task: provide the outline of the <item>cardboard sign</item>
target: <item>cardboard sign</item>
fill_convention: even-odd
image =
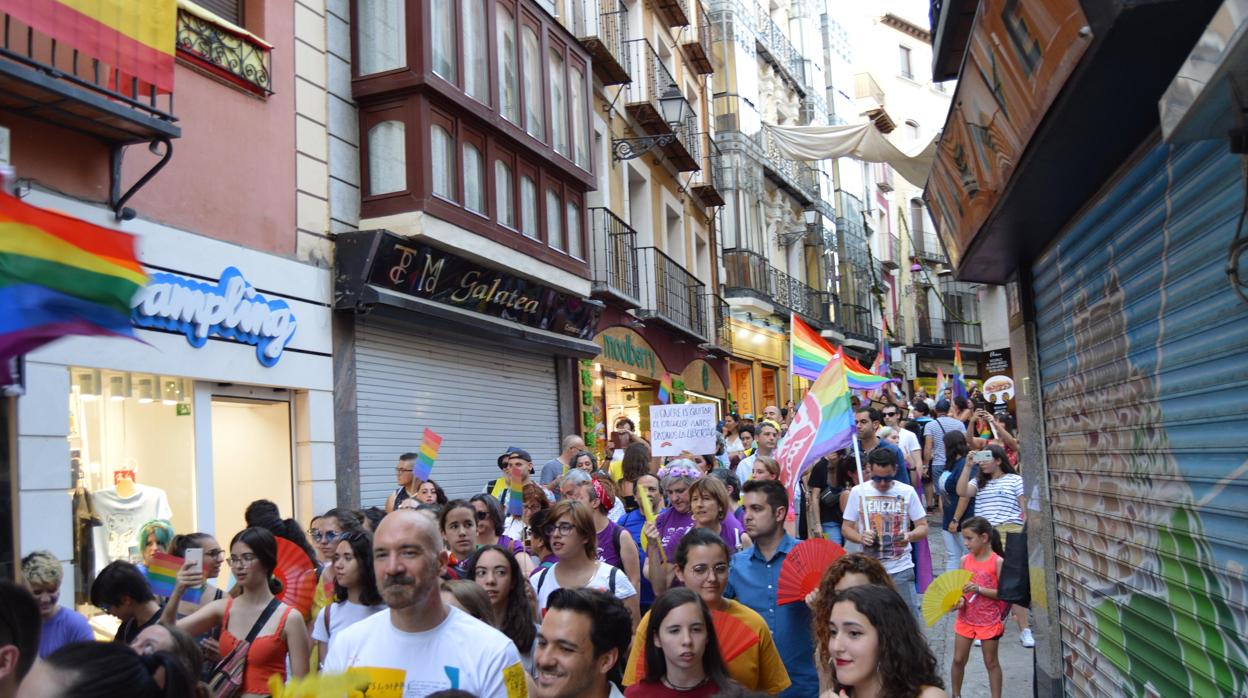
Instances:
[[[682,452],[687,451],[702,455],[714,453],[716,449],[716,405],[707,403],[697,404],[650,405],[650,419],[652,454],[656,456],[678,455]]]

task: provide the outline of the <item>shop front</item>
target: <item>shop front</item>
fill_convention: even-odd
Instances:
[[[205,530],[224,542],[244,527],[243,511],[253,499],[272,499],[284,515],[303,520],[335,505],[331,341],[330,276],[327,270],[136,219],[125,225],[138,239],[138,256],[151,280],[134,298],[131,319],[137,339],[78,337],[59,340],[24,357],[25,395],[17,399],[18,523],[21,553],[49,549],[67,565],[62,597],[82,602],[96,573],[112,560],[142,560],[138,529],[150,519],[167,519],[179,534]],[[29,202],[109,227],[113,221],[101,209],[42,193],[31,193]]]
[[[537,466],[558,454],[561,435],[577,432],[577,360],[598,355],[600,347],[591,341],[603,306],[594,300],[491,266],[488,261],[452,252],[424,238],[408,239],[382,230],[339,235],[335,297],[336,384],[339,388],[337,451],[340,483],[355,489],[347,499],[365,506],[380,505],[395,488],[395,465],[399,454],[418,450],[424,428],[430,428],[444,439],[432,478],[452,497],[478,493],[484,483],[497,477],[497,456],[513,445],[530,451]]]
[[[734,317],[730,322],[734,335],[733,354],[729,362],[729,384],[735,412],[741,416],[752,415],[757,420],[766,406],[772,405],[783,407],[787,401],[800,402],[802,386],[791,380],[788,365],[788,336],[777,329],[757,325]]]

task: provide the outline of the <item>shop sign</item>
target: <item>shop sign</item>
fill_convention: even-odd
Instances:
[[[936,224],[952,263],[956,266],[1001,196],[1034,132],[1089,45],[1090,36],[1080,33],[1089,24],[1078,0],[1036,0],[1023,3],[1011,0],[986,0],[980,3],[968,47],[968,54],[942,135],[926,192]]]
[[[635,373],[639,376],[655,380],[660,379],[666,370],[656,353],[642,337],[632,330],[622,327],[611,327],[600,332],[593,340],[601,347],[601,352],[595,360],[610,369]]]
[[[235,266],[224,269],[217,283],[203,282],[168,273],[153,273],[147,286],[134,295],[132,300],[131,322],[135,327],[182,332],[193,347],[202,348],[210,336],[255,346],[258,361],[265,367],[272,367],[279,361],[297,329],[297,320],[287,303],[281,300],[269,300],[252,286]]]
[[[717,444],[716,435],[717,418],[715,405],[708,403],[694,403],[679,405],[651,405],[649,409],[652,456],[672,456],[687,451],[697,454],[714,453]]]
[[[490,268],[432,246],[390,234],[381,234],[367,283],[404,294],[533,327],[583,339],[592,338],[601,310],[601,304],[498,270]]]
[[[722,379],[706,360],[698,359],[690,362],[681,375],[687,389],[715,397],[725,397],[726,393]]]

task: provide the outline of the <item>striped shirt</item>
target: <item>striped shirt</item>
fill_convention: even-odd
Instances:
[[[982,490],[978,490],[976,481],[972,480],[968,483],[971,496],[975,497],[975,514],[981,516],[994,526],[1005,524],[1023,524],[1023,513],[1018,499],[1024,495],[1024,485],[1022,477],[1017,474],[1005,474],[987,482]]]

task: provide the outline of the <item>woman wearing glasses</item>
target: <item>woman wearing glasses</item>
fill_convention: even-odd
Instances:
[[[220,626],[220,654],[225,659],[247,637],[254,626],[261,625],[255,638],[247,648],[242,688],[242,696],[269,696],[268,678],[276,674],[287,680],[287,657],[292,677],[303,677],[308,672],[310,647],[307,627],[296,609],[277,600],[273,594],[281,585],[271,576],[277,564],[277,546],[275,537],[267,529],[252,527],[239,532],[231,541],[228,561],[241,592],[238,596],[211,602],[189,616],[175,622],[178,628],[195,637]],[[165,623],[173,623],[176,604],[184,590],[179,582],[162,619]]]
[[[710,611],[717,631],[728,638],[728,625],[733,625],[732,637],[742,632],[738,624],[745,626],[749,634],[758,639],[722,647],[729,676],[747,689],[775,695],[790,685],[790,680],[766,623],[758,613],[738,602],[723,597],[728,580],[730,553],[724,540],[714,532],[698,527],[686,534],[677,548],[675,562],[677,578],[691,591],[697,594]],[[647,632],[651,617],[648,613],[638,626],[628,660],[623,683],[629,685],[647,678],[639,664],[648,647]],[[655,604],[656,608],[663,603],[661,598]],[[651,657],[646,656],[647,665]]]
[[[558,588],[586,588],[606,591],[621,599],[629,610],[635,627],[639,616],[637,591],[626,575],[619,569],[597,560],[597,537],[591,513],[583,502],[566,499],[559,502],[550,510],[545,530],[558,561],[552,566],[537,572],[534,582],[540,611],[544,612],[549,595]]]

